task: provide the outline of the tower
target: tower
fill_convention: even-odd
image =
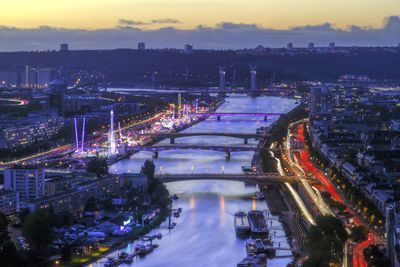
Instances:
[[[108,137],[109,145],[109,155],[113,155],[117,154],[116,142],[115,138],[114,123],[114,113],[112,109],[110,112],[110,128]]]
[[[253,96],[255,96],[257,91],[257,73],[256,66],[250,66],[250,75],[251,73],[250,82],[250,88]]]
[[[84,150],[85,134],[85,129],[86,119],[87,118],[83,117],[82,133],[81,148],[82,153]]]
[[[146,48],[146,46],[144,42],[139,42],[138,45],[138,50],[145,50]]]
[[[219,89],[220,93],[218,93],[219,98],[220,97],[224,97],[226,94],[225,95],[226,83],[226,75],[225,68],[222,66],[220,66],[219,69]]]
[[[78,132],[77,125],[77,120],[78,119],[74,118],[74,124],[75,136],[76,152],[78,152],[79,148]]]
[[[226,86],[226,75],[225,68],[222,66],[220,66],[219,69],[219,89],[222,91],[224,91]]]
[[[60,44],[60,50],[58,51],[63,52],[70,50],[69,49],[68,43],[64,43]]]

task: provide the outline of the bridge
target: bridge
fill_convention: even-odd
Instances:
[[[240,174],[181,174],[171,174],[165,173],[167,174],[163,174],[155,175],[155,178],[164,183],[173,182],[193,180],[226,180],[230,181],[251,182],[270,182],[281,183],[288,182],[292,183],[294,182],[298,182],[300,178],[296,176],[290,176],[268,175],[262,175]]]
[[[118,92],[131,93],[137,95],[158,95],[179,94],[177,93],[186,94],[235,94],[263,94],[280,96],[282,94],[288,94],[288,89],[284,88],[283,89],[279,88],[270,88],[254,90],[249,89],[237,88],[227,88],[223,89],[215,87],[216,88],[176,88],[173,87],[169,88],[147,88],[142,90],[138,90],[141,88],[132,88],[137,90],[132,91],[128,89],[121,89],[116,91]]]
[[[235,138],[244,139],[244,144],[248,144],[248,139],[250,139],[255,138],[253,139],[261,138],[265,137],[265,135],[259,134],[237,133],[211,132],[180,132],[176,133],[147,133],[139,134],[139,136],[145,136],[158,138],[165,139],[169,138],[170,140],[170,144],[175,144],[175,139],[178,138],[197,136],[217,136],[230,137]]]
[[[265,122],[266,120],[267,122],[268,116],[279,116],[287,113],[262,112],[206,112],[204,113],[189,113],[190,116],[198,116],[217,117],[217,120],[221,120],[221,117],[226,116],[230,116],[235,117],[239,116],[244,117],[242,116],[253,117],[263,117]]]
[[[175,150],[206,150],[222,152],[226,153],[226,159],[230,159],[232,152],[251,151],[255,151],[257,148],[257,146],[230,146],[208,145],[200,145],[192,144],[194,145],[186,144],[172,144],[168,145],[164,145],[144,146],[126,147],[126,152],[149,151],[154,152],[154,157],[157,158],[160,151]]]

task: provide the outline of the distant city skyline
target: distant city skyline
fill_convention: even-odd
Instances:
[[[312,41],[316,46],[326,46],[333,41],[339,46],[396,46],[400,41],[400,6],[397,0],[354,0],[350,1],[340,0],[335,1],[321,0],[317,1],[305,0],[251,0],[219,1],[203,0],[146,0],[84,1],[72,0],[60,3],[44,0],[36,2],[21,0],[4,2],[0,11],[0,51],[10,51],[58,49],[60,43],[68,43],[71,49],[99,49],[136,48],[138,42],[145,42],[147,48],[182,48],[185,43],[193,43],[195,49],[230,49],[251,48],[261,44],[267,47],[283,47],[290,42],[295,46],[305,46]]]
[[[346,29],[350,25],[356,25],[360,27],[377,28],[382,27],[382,18],[400,14],[400,6],[397,0],[317,0],[236,0],[232,1],[226,0],[117,0],[110,1],[106,0],[88,0],[84,1],[78,0],[60,1],[42,0],[36,1],[21,0],[17,1],[3,1],[0,13],[0,24],[11,27],[24,28],[38,27],[44,25],[60,28],[98,29],[111,28],[120,24],[127,24],[144,29],[156,29],[167,26],[173,26],[180,29],[192,29],[200,25],[211,27],[221,22],[229,22],[237,24],[255,24],[261,27],[281,30],[306,25],[317,25],[329,22],[337,28]]]

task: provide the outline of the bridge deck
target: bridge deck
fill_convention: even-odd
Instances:
[[[146,136],[164,138],[177,138],[182,137],[203,136],[224,136],[228,137],[245,138],[259,138],[264,136],[262,134],[250,133],[239,133],[219,132],[179,132],[177,133],[147,133],[139,134],[139,136]]]
[[[186,149],[191,149],[208,150],[225,152],[248,151],[255,151],[257,148],[257,146],[248,145],[238,146],[229,146],[207,145],[197,145],[175,144],[170,144],[172,145],[165,144],[165,145],[143,146],[128,147],[127,150],[130,151],[155,151],[153,152],[160,151]]]
[[[241,181],[250,181],[259,182],[263,181],[268,182],[297,182],[300,178],[296,176],[290,176],[268,175],[263,175],[229,174],[162,174],[160,175],[156,175],[155,178],[163,182],[172,182],[192,180],[218,180]]]
[[[208,116],[264,116],[269,116],[282,115],[286,113],[267,112],[206,112],[204,113],[189,113],[189,115],[195,116],[199,116],[203,115]]]

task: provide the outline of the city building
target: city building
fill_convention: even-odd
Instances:
[[[400,249],[399,251],[400,243],[400,202],[395,202],[387,207],[386,212],[386,224],[385,222],[387,238],[386,236],[386,255],[388,258],[391,266],[396,267],[400,267]]]
[[[51,209],[53,213],[57,214],[66,211],[76,215],[82,214],[88,199],[92,198],[96,201],[100,201],[111,200],[111,197],[120,196],[132,190],[143,191],[148,186],[147,177],[140,174],[131,174],[117,175],[112,175],[105,177],[99,178],[85,179],[81,182],[76,183],[72,182],[66,186],[67,189],[50,195],[43,196],[25,203],[26,207],[33,212],[39,209]],[[65,188],[65,184],[62,185]]]
[[[45,173],[43,169],[36,169],[28,167],[16,167],[18,168],[8,169],[4,170],[4,190],[11,190],[19,194],[19,200],[20,202],[36,199],[44,195],[45,193]]]
[[[63,43],[61,44],[60,45],[60,52],[67,51],[69,51],[69,45],[67,43]]]
[[[257,91],[258,87],[257,89],[257,71],[256,66],[251,66],[250,69],[250,87],[251,91]]]
[[[288,43],[286,47],[287,50],[292,50],[293,48],[293,44],[292,43]]]
[[[313,116],[322,113],[326,113],[329,111],[328,100],[328,89],[325,87],[313,87],[311,88],[310,97],[310,116]]]
[[[46,88],[51,81],[52,81],[54,74],[54,70],[50,68],[34,68],[30,66],[26,65],[23,74],[21,78],[21,85],[25,87],[32,88]]]
[[[48,140],[57,134],[64,126],[64,118],[57,116],[57,113],[50,110],[48,112],[40,113],[32,113],[23,118],[18,118],[0,119],[0,149],[14,149],[24,147],[36,143]]]
[[[18,212],[19,212],[19,193],[14,191],[10,191],[2,190],[0,192],[0,212],[7,215],[14,214]]]
[[[330,50],[331,49],[335,49],[335,43],[334,42],[330,42],[329,45]]]
[[[145,50],[146,48],[146,46],[144,42],[139,42],[138,45],[138,50]]]
[[[187,54],[189,54],[193,53],[193,45],[191,44],[185,44],[184,48],[184,52]]]
[[[219,68],[219,88],[222,92],[223,91],[226,89],[226,75],[225,68],[221,66]]]
[[[307,46],[309,50],[313,50],[314,48],[314,44],[315,43],[311,42],[307,44],[309,45]]]

